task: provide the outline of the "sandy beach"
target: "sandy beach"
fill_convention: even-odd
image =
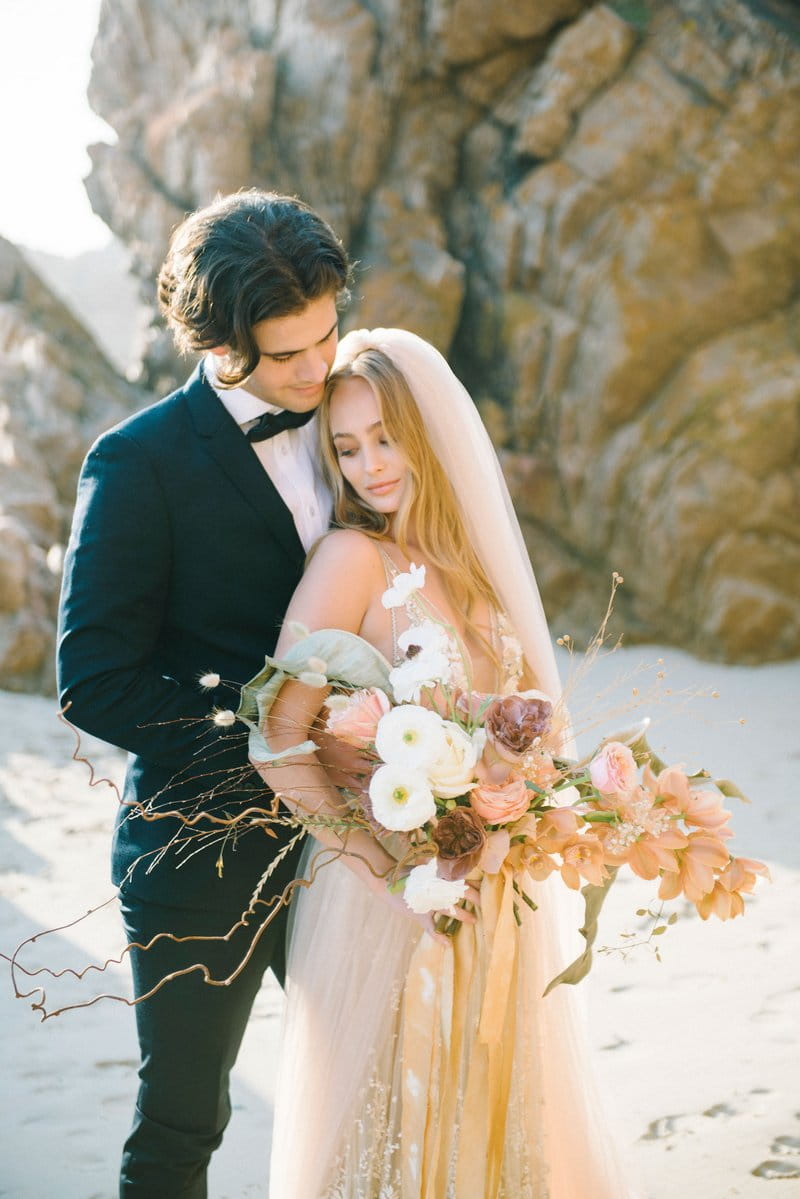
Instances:
[[[607,721],[601,732],[647,713],[652,717],[651,744],[664,758],[733,778],[753,803],[734,803],[734,852],[767,861],[774,881],[759,886],[742,920],[704,923],[683,904],[672,905],[680,919],[657,941],[627,954],[601,952],[586,987],[596,1063],[615,1107],[624,1148],[638,1176],[642,1199],[747,1199],[800,1196],[800,1099],[797,1092],[800,967],[795,920],[800,898],[798,807],[800,661],[753,668],[714,666],[670,649],[634,646],[597,662],[572,697],[573,712],[580,714],[625,705],[634,689],[659,691],[633,715]],[[42,1023],[27,1000],[15,1000],[4,964],[2,998],[3,1087],[0,1102],[0,1195],[15,1199],[114,1199],[120,1148],[128,1127],[136,1088],[136,1054],[133,1011],[111,1000]],[[113,896],[107,873],[109,839],[116,799],[107,785],[90,786],[86,766],[71,760],[74,740],[49,699],[0,692],[0,951],[8,953],[23,939],[48,927],[65,924]],[[276,1051],[280,1038],[281,992],[270,979],[262,989],[233,1078],[234,1117],[211,1169],[211,1199],[266,1197]],[[31,965],[38,951],[48,964],[79,966],[117,954],[123,944],[113,903],[96,915],[29,948],[23,960]],[[655,887],[629,876],[616,882],[604,909],[598,945],[610,950],[627,943],[619,934],[644,927],[634,912],[654,902]],[[123,755],[86,738],[85,746],[98,772],[120,780]],[[126,972],[119,968],[82,985],[125,993]],[[684,688],[706,693],[685,704]]]

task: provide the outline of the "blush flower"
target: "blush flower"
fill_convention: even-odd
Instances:
[[[433,832],[433,839],[438,848],[439,866],[439,875],[444,878],[451,879],[465,878],[482,859],[487,837],[483,822],[477,814],[470,808],[459,806],[440,817]]]
[[[607,876],[604,866],[604,853],[602,845],[596,836],[588,833],[576,837],[563,847],[561,851],[562,860],[561,877],[568,887],[576,891],[581,887],[581,878],[597,886],[601,885]]]
[[[769,879],[769,871],[766,865],[759,861],[742,858],[731,858],[730,862],[720,874],[714,886],[713,890],[696,902],[696,907],[702,919],[706,920],[712,914],[723,920],[729,919],[744,914],[744,894],[753,892],[759,874]]]
[[[575,812],[568,808],[559,808],[546,811],[536,823],[536,843],[544,853],[549,854],[556,852],[560,853],[564,847],[572,841],[582,821]]]
[[[405,901],[411,910],[418,914],[423,914],[433,911],[448,911],[465,895],[467,884],[463,879],[449,880],[441,877],[438,873],[438,860],[434,857],[427,862],[412,869],[406,880],[404,892]]]
[[[486,710],[484,723],[489,741],[501,756],[514,761],[529,750],[536,738],[544,736],[551,726],[552,704],[544,697],[515,694],[495,701]]]
[[[618,741],[611,741],[606,743],[592,759],[589,765],[589,772],[592,784],[602,795],[612,795],[625,794],[633,790],[637,784],[637,766],[633,753],[629,747]]]
[[[369,793],[374,818],[385,828],[392,831],[409,831],[419,828],[436,815],[436,804],[425,775],[420,771],[392,765],[384,765],[377,769],[370,780]]]
[[[699,830],[688,835],[686,849],[676,851],[678,870],[663,875],[658,894],[661,899],[674,899],[682,892],[692,902],[696,903],[713,890],[716,881],[715,872],[723,870],[730,860],[730,856],[723,842],[713,835]]]
[[[474,810],[489,824],[505,824],[518,820],[527,812],[530,801],[530,794],[523,778],[512,771],[502,783],[482,782],[470,792],[470,803]]]
[[[663,770],[654,778],[648,767],[643,774],[648,787],[659,799],[665,809],[681,815],[686,824],[705,829],[720,837],[729,837],[733,834],[727,826],[732,814],[723,807],[724,797],[718,792],[692,787],[685,772],[676,767],[669,767]]]
[[[337,702],[328,701],[329,714],[326,723],[327,730],[337,738],[359,749],[364,749],[374,742],[379,722],[390,710],[390,701],[381,689],[372,687],[356,691],[347,696],[336,697]]]

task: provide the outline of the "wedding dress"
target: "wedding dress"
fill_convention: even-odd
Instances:
[[[462,926],[447,947],[422,934],[418,925],[377,901],[339,859],[319,865],[328,855],[310,838],[302,869],[314,882],[293,900],[287,978],[287,1008],[277,1089],[270,1187],[271,1199],[558,1199],[620,1199],[627,1193],[602,1121],[601,1108],[591,1083],[586,1045],[562,987],[543,999],[542,992],[561,965],[537,929],[537,914],[521,903],[521,927],[512,929],[513,954],[496,954],[502,893],[495,880],[485,879],[480,924]],[[500,613],[494,634],[505,672],[497,691],[508,693],[516,688],[522,651]],[[415,596],[405,602],[405,625],[419,624],[426,616]],[[384,553],[389,586],[396,568]],[[402,661],[394,623],[395,665]],[[531,885],[531,895],[539,903],[541,889]],[[463,648],[454,646],[453,661],[459,660]]]
[[[357,877],[338,859],[317,867],[329,854],[310,838],[302,869],[313,882],[292,900],[285,1023],[277,1087],[270,1179],[270,1199],[629,1199],[630,1192],[609,1135],[585,1037],[586,1021],[578,988],[562,985],[543,998],[545,987],[580,951],[581,903],[558,879],[525,885],[538,910],[514,901],[508,875],[485,876],[481,884],[481,914],[477,925],[462,925],[445,947],[419,931],[419,926],[372,897]],[[429,442],[453,487],[468,534],[540,688],[557,701],[561,690],[549,633],[524,542],[493,447],[471,399],[442,356],[425,341],[401,329],[354,330],[340,341],[335,367],[371,347],[384,351],[403,373],[421,413]],[[514,688],[513,654],[504,656],[504,687]],[[258,756],[260,738],[256,728],[250,738]],[[496,632],[508,649],[509,629]],[[519,928],[511,914],[519,907]]]

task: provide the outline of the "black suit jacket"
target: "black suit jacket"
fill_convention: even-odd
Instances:
[[[285,610],[303,570],[304,552],[291,515],[247,441],[198,368],[183,388],[105,433],[91,449],[82,470],[62,590],[58,654],[59,692],[70,722],[130,753],[123,798],[153,807],[235,812],[241,803],[265,798],[264,786],[247,765],[245,728],[217,729],[208,718],[213,707],[237,708],[237,686],[257,672],[275,644]],[[275,842],[259,829],[190,854],[199,842],[185,843],[186,832],[175,819],[148,821],[128,806],[118,813],[112,855],[113,880],[134,895],[172,906],[237,909],[245,905],[255,884],[286,836]],[[198,687],[198,676],[211,670],[230,682],[211,695]],[[294,854],[272,883],[273,892],[292,875]],[[222,847],[222,878],[215,864]]]

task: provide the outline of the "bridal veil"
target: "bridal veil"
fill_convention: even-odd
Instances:
[[[546,983],[580,952],[581,905],[558,878],[529,888],[538,910],[523,909],[512,983],[509,1033],[496,1051],[498,1071],[507,1073],[508,1118],[501,1130],[502,1176],[490,1197],[482,1160],[493,1137],[491,1097],[472,1116],[478,1134],[458,1138],[458,1127],[467,1115],[460,1108],[446,1113],[436,1129],[431,1120],[454,1043],[476,1025],[489,956],[467,948],[467,926],[457,934],[465,942],[459,951],[420,939],[418,927],[376,902],[340,861],[322,865],[324,855],[310,839],[303,864],[307,874],[316,871],[314,883],[296,896],[291,922],[286,1015],[273,1135],[270,1193],[272,1199],[556,1199],[625,1199],[629,1194],[606,1125],[593,1074],[581,993],[563,984],[543,998]],[[333,369],[371,348],[382,350],[404,374],[419,407],[431,445],[452,484],[473,546],[519,639],[536,684],[556,701],[561,693],[557,667],[537,585],[495,451],[471,399],[442,356],[417,335],[398,329],[379,329],[351,331],[341,340]],[[437,1171],[423,1170],[422,1157],[431,1148],[408,1142],[408,1112],[402,1112],[401,1093],[407,1105],[423,1105],[424,1138],[434,1138],[444,1159]],[[468,953],[474,954],[461,1020],[468,1028],[454,1028],[451,999],[462,983]],[[416,987],[420,1001],[412,1011],[426,1013],[419,1028],[408,1028],[406,999]],[[414,1077],[404,1056],[416,1042]]]

